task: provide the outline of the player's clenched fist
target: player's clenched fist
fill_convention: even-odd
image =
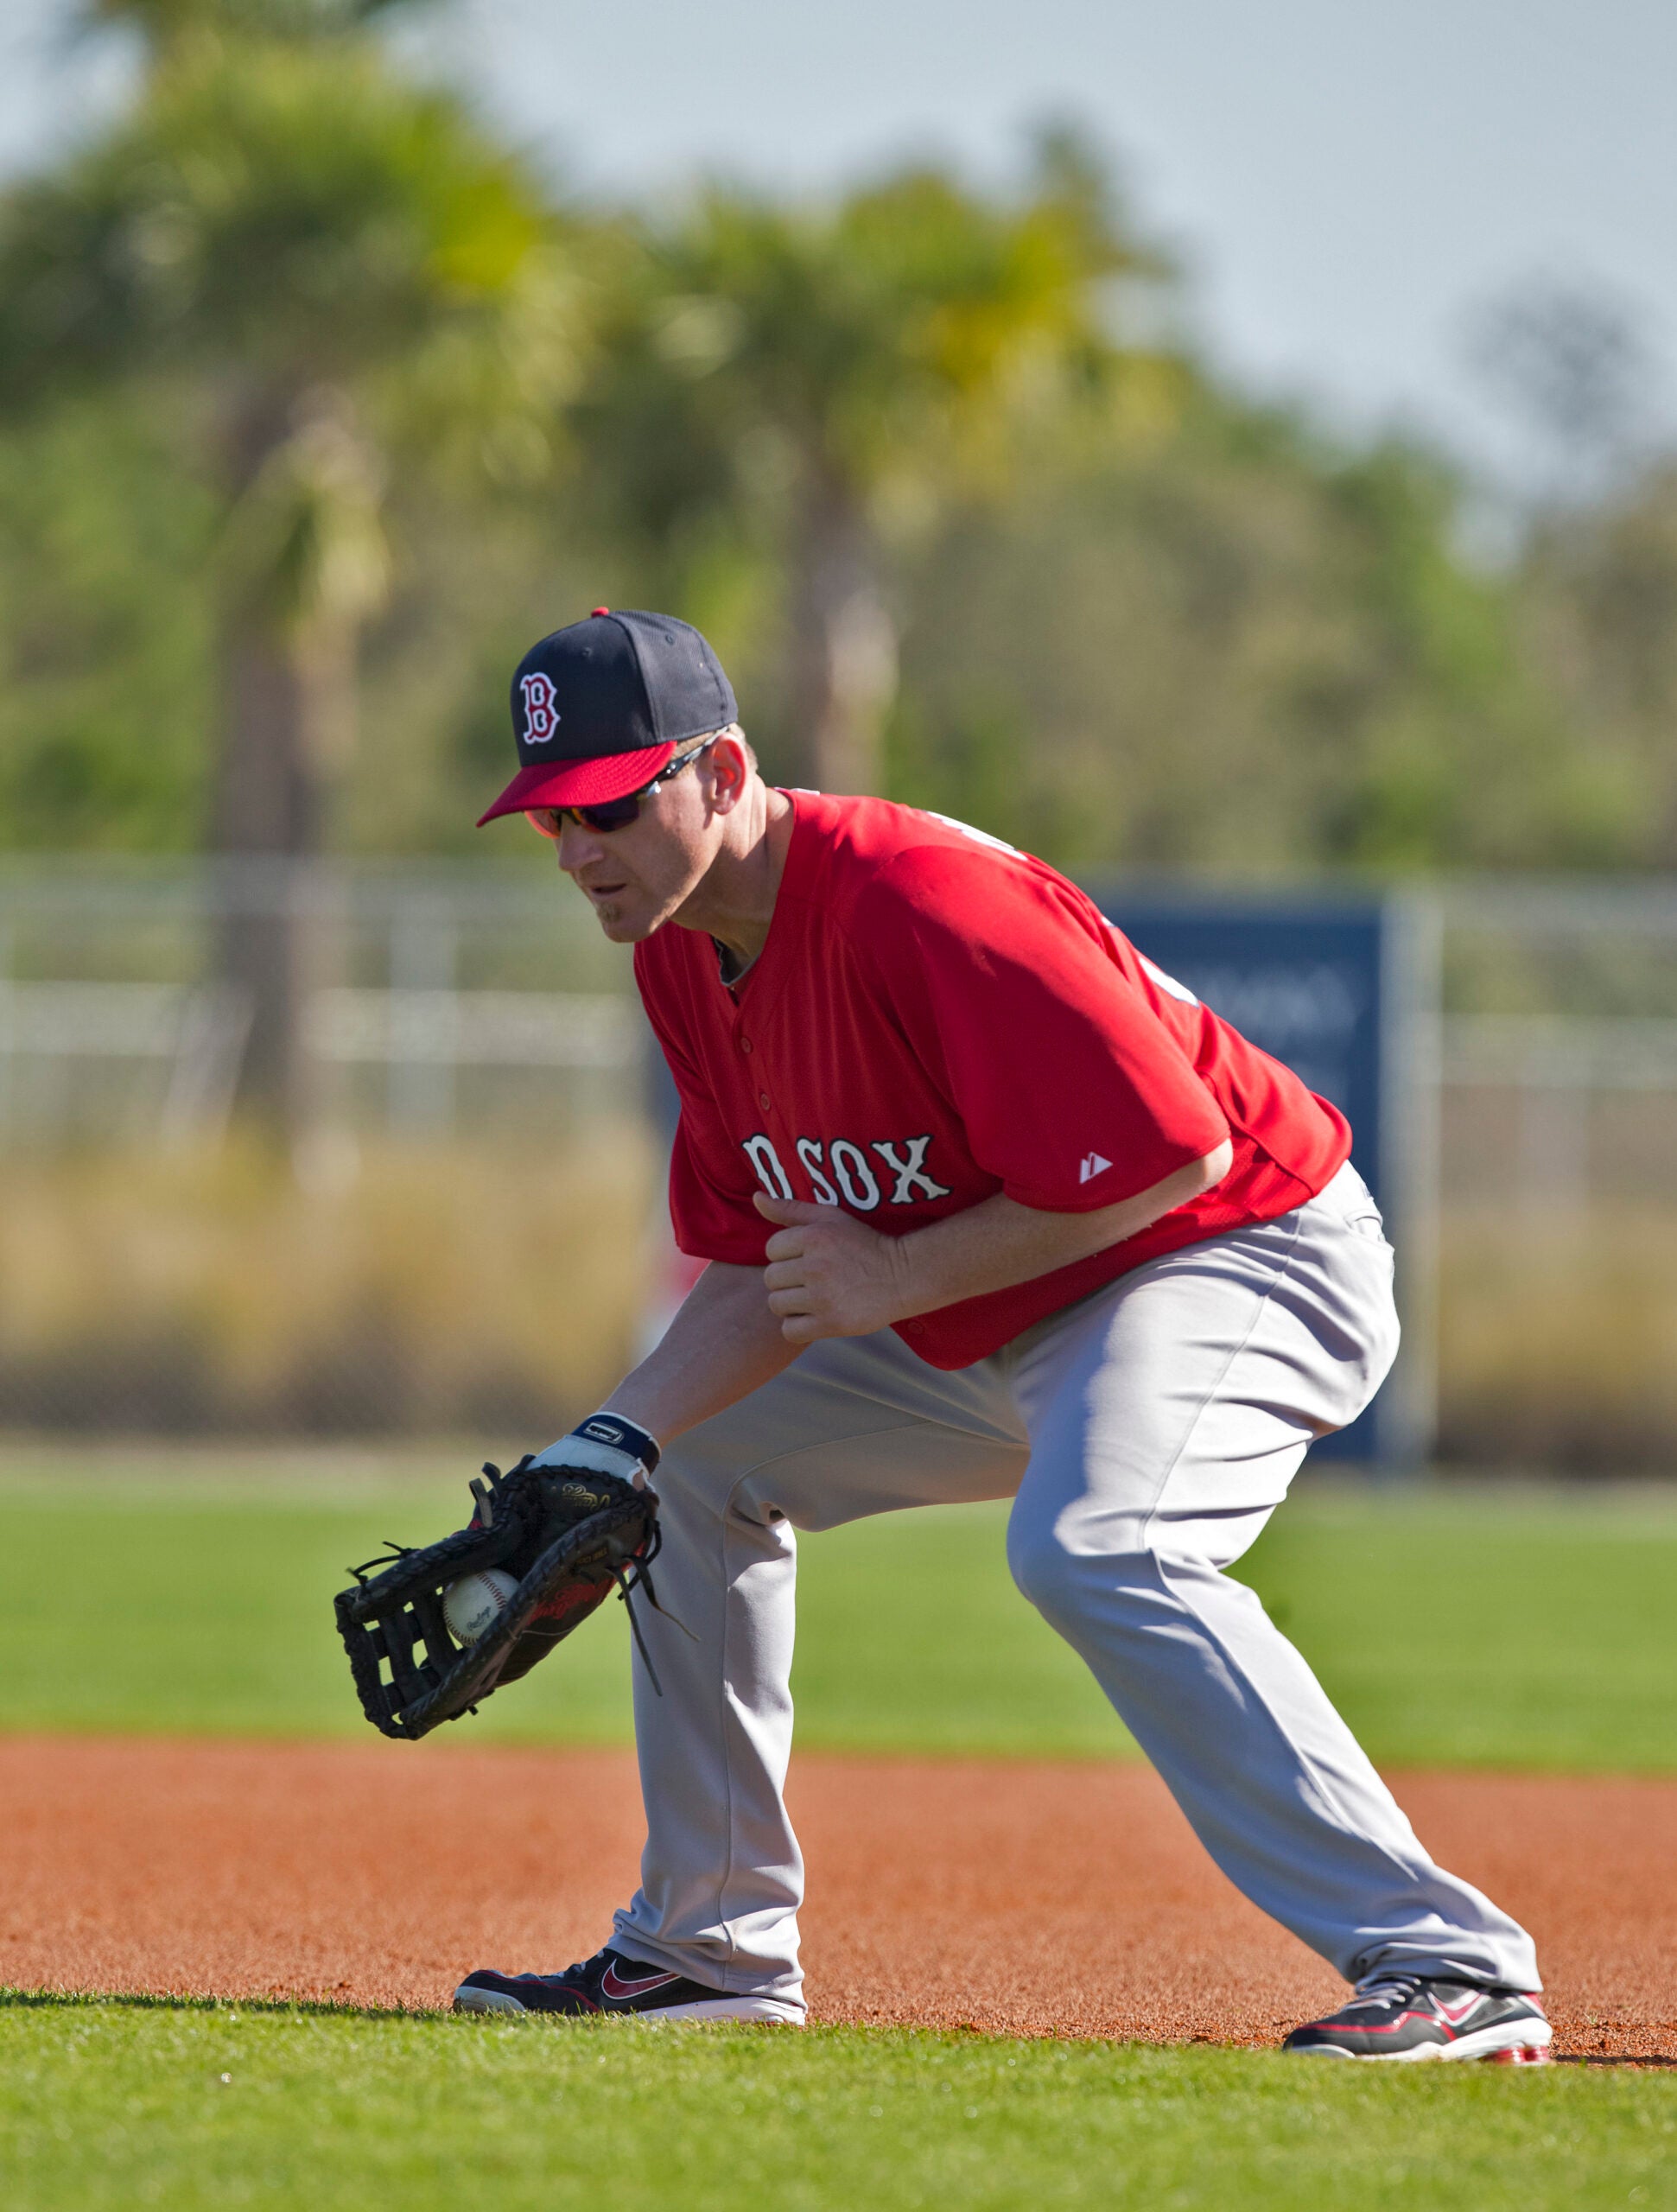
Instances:
[[[785,1339],[800,1345],[823,1338],[870,1334],[904,1316],[905,1268],[899,1239],[879,1235],[836,1207],[778,1199],[759,1193],[754,1203],[763,1217],[779,1225],[766,1243],[765,1278],[770,1310],[781,1319]]]

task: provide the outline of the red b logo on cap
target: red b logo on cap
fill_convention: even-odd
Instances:
[[[560,718],[556,709],[554,687],[547,674],[537,672],[522,677],[520,685],[524,707],[526,743],[537,744],[546,742],[554,734]]]

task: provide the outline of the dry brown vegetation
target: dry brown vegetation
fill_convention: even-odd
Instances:
[[[598,1400],[632,1355],[646,1287],[647,1225],[657,1205],[652,1147],[637,1128],[584,1131],[555,1150],[383,1144],[319,1163],[302,1185],[259,1147],[235,1141],[212,1157],[137,1154],[7,1162],[0,1177],[0,1423],[15,1427],[226,1434],[441,1433],[559,1424]],[[1508,1205],[1450,1206],[1444,1224],[1440,1343],[1441,1455],[1450,1462],[1608,1472],[1677,1466],[1677,1206],[1598,1202],[1574,1212],[1527,1218]]]
[[[1623,1201],[1523,1218],[1502,1210],[1454,1208],[1446,1216],[1442,1252],[1440,1375],[1442,1454],[1450,1460],[1486,1465],[1538,1465],[1581,1472],[1670,1471],[1677,1465],[1677,1207]]]
[[[632,1126],[583,1137],[553,1153],[388,1145],[319,1160],[302,1183],[257,1146],[232,1142],[213,1155],[105,1154],[83,1159],[7,1161],[0,1176],[0,1421],[19,1427],[259,1433],[473,1431],[487,1425],[560,1428],[611,1385],[631,1349],[641,1299],[651,1149]]]

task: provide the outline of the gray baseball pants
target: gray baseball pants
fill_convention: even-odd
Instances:
[[[931,1368],[892,1333],[815,1344],[777,1379],[671,1446],[657,1475],[664,1532],[657,1591],[691,1637],[649,1611],[645,1621],[664,1696],[634,1668],[637,1737],[648,1829],[640,1887],[612,1938],[627,1955],[736,1993],[759,1993],[801,2006],[797,1914],[803,1895],[802,1857],[782,1799],[792,1735],[795,1535],[912,1505],[1013,1497],[1007,1558],[1020,1590],[1083,1656],[1216,1862],[1242,1892],[1354,1981],[1385,1966],[1535,1990],[1540,1985],[1532,1940],[1479,1891],[1437,1866],[1305,1662],[1247,1588],[1227,1576],[1280,1503],[1312,1439],[1348,1423],[1365,1407],[1392,1363],[1397,1340],[1390,1249],[1367,1187],[1349,1166],[1316,1199],[1272,1224],[1212,1239],[1147,1264],[960,1372]],[[1370,1608],[1392,1601],[1369,1560]]]

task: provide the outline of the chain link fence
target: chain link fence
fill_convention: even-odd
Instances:
[[[544,1433],[609,1385],[632,1349],[646,1292],[657,1147],[642,1103],[647,1043],[628,964],[553,876],[422,868],[13,866],[0,872],[0,1422],[16,1427],[248,1433]],[[258,1045],[278,1084],[250,1083]]]
[[[604,944],[585,909],[548,874],[411,865],[120,867],[78,861],[0,868],[0,1414],[12,1428],[333,1434],[546,1428],[608,1387],[670,1284],[658,1194],[660,1135],[646,1099],[649,1046],[626,952]],[[1661,887],[1509,884],[1454,887],[1436,898],[1437,1046],[1426,1086],[1436,1108],[1439,1448],[1451,1460],[1610,1471],[1672,1465],[1677,1441],[1677,899]],[[228,957],[232,929],[268,929],[292,950],[289,1046],[304,1074],[280,1121],[251,1111],[246,1088],[267,966]]]
[[[1672,1470],[1677,1457],[1677,893],[1662,886],[1511,883],[1452,889],[1442,900],[1439,1182],[1441,1451],[1456,1460],[1593,1471]]]

